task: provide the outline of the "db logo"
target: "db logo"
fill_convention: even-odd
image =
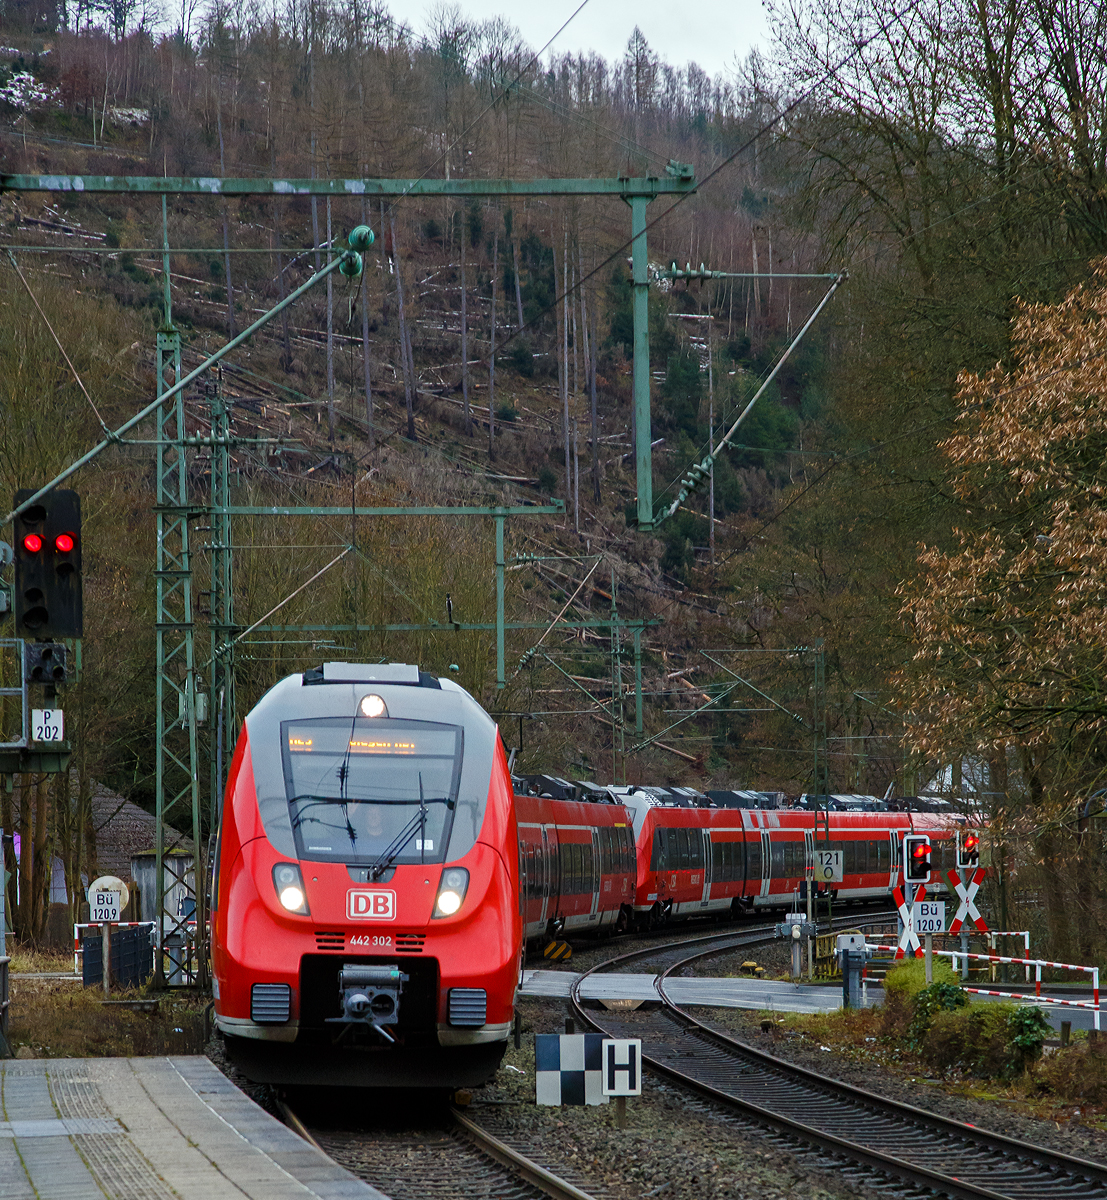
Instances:
[[[396,892],[389,890],[371,889],[352,889],[347,892],[347,918],[356,920],[387,921],[395,920]]]

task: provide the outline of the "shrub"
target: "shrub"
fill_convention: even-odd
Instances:
[[[1046,1036],[1053,1031],[1045,1011],[1035,1006],[1017,1008],[1009,1017],[1008,1026],[1013,1059],[1017,1058],[1018,1066],[1017,1073],[1021,1074],[1030,1063],[1040,1058]]]
[[[1107,1040],[1082,1040],[1072,1046],[1050,1055],[1035,1064],[1031,1081],[1034,1090],[1055,1095],[1059,1100],[1067,1102],[1099,1104],[1107,1102]]]
[[[528,379],[534,376],[534,358],[528,342],[520,337],[513,342],[508,356],[508,360],[517,372]]]
[[[888,971],[884,983],[885,996],[895,994],[906,1000],[911,1000],[927,987],[925,975],[925,960],[921,958],[910,958]],[[932,978],[934,985],[938,983],[956,985],[958,980],[949,963],[936,956],[933,960]]]
[[[885,1040],[899,1043],[905,1039],[912,1019],[912,1010],[910,1002],[900,991],[886,991],[884,1004],[879,1008],[880,1016],[879,1035]]]
[[[926,986],[915,995],[911,1023],[907,1032],[906,1044],[911,1049],[916,1050],[920,1049],[933,1020],[938,1014],[955,1010],[968,1005],[968,997],[964,990],[955,984],[942,981]]]
[[[935,1013],[918,1046],[925,1061],[943,1074],[955,1068],[983,1077],[1010,1079],[1022,1074],[1030,1063],[1039,1057],[1049,1024],[1042,1010],[1037,1008],[1018,1008],[1009,1004],[984,1004]],[[1107,1071],[1103,1079],[1107,1085]]]
[[[537,488],[544,494],[549,495],[553,495],[557,487],[557,477],[553,470],[547,465],[543,465],[539,470],[537,476]]]

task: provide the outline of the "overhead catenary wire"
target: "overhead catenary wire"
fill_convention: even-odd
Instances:
[[[109,429],[84,383],[68,355],[52,325],[43,310],[10,249],[7,255],[23,286],[51,335],[80,389],[84,395],[103,430],[108,433]]]

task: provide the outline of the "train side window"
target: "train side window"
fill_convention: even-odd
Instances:
[[[651,871],[664,871],[666,868],[665,857],[665,849],[661,829],[655,829],[650,867]]]
[[[693,829],[689,831],[691,855],[691,865],[693,869],[701,869],[705,866],[704,839],[703,831],[699,829]]]
[[[725,861],[727,844],[713,841],[711,844],[712,852],[712,875],[714,879],[720,880],[725,878]]]
[[[625,827],[622,832],[623,833],[624,855],[624,869],[627,873],[636,875],[636,856],[632,829],[629,827]]]
[[[762,876],[762,850],[760,839],[744,842],[745,856],[745,877],[752,881],[759,881]]]
[[[676,831],[677,838],[678,858],[678,867],[681,871],[690,869],[689,831],[683,828]]]

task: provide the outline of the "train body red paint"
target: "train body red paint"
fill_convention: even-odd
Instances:
[[[264,1082],[372,1086],[455,1087],[482,1082],[496,1070],[510,1032],[523,943],[515,812],[510,774],[495,724],[458,685],[401,665],[328,664],[277,683],[247,716],[228,779],[213,897],[213,960],[216,1018],[232,1056],[251,1078]]]
[[[829,812],[829,833],[815,813],[802,810],[700,807],[667,804],[657,798],[655,789],[632,789],[616,796],[632,813],[638,869],[631,924],[648,928],[677,919],[793,907],[798,896],[805,896],[808,869],[818,850],[841,850],[843,857],[843,880],[829,886],[836,900],[859,901],[888,897],[900,878],[902,859],[901,842],[904,832],[927,832],[933,840],[935,868],[953,865],[955,828],[948,818],[928,813],[863,812]],[[943,890],[936,868],[932,893]]]

